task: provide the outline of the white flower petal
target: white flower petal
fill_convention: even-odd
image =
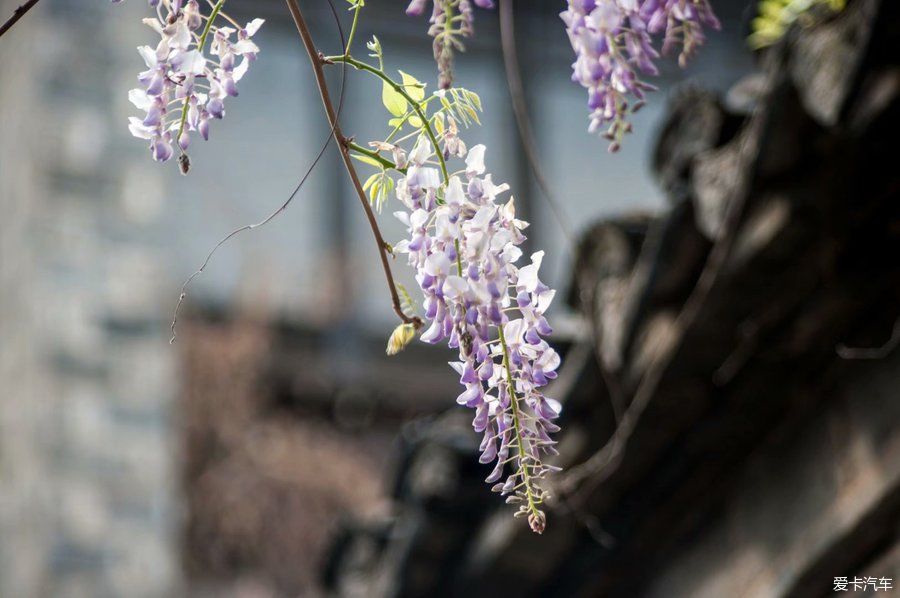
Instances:
[[[443,287],[443,293],[448,297],[455,300],[464,295],[468,289],[468,285],[465,279],[459,276],[451,275],[445,281]]]
[[[485,172],[484,157],[486,147],[482,144],[478,144],[469,149],[469,151],[465,161],[466,163],[466,171],[469,176],[477,174],[479,175]]]
[[[409,156],[410,163],[417,165],[422,165],[430,158],[432,154],[430,142],[426,140],[424,136],[420,136],[415,146]]]
[[[462,184],[458,177],[454,176],[449,181],[446,194],[446,200],[448,204],[456,205],[460,205],[464,203],[466,199]]]
[[[450,259],[442,252],[438,252],[430,255],[426,258],[424,268],[425,273],[437,277],[446,276],[450,270]]]
[[[251,21],[244,27],[248,37],[252,37],[258,30],[264,24],[265,20],[260,18],[256,18]]]
[[[157,18],[145,18],[141,21],[150,27],[160,35],[164,35],[163,28],[161,24]]]
[[[136,117],[129,117],[129,130],[133,136],[143,139],[152,139],[154,136],[154,130],[142,124],[142,121]]]
[[[551,289],[539,294],[537,299],[537,303],[536,308],[538,312],[543,313],[548,309],[552,302],[555,296],[556,291]]]
[[[131,103],[139,109],[145,111],[149,109],[153,103],[153,101],[146,93],[143,89],[137,88],[128,91],[128,98]]]
[[[430,215],[426,210],[421,209],[417,209],[409,216],[410,224],[412,228],[417,229],[423,227],[428,220]]]
[[[239,64],[233,69],[232,76],[234,81],[237,82],[241,80],[248,70],[249,66],[249,59],[243,58]]]
[[[544,398],[549,407],[558,415],[562,412],[562,404],[558,400],[547,397]]]
[[[152,48],[148,46],[139,46],[137,49],[140,55],[143,59],[145,63],[148,68],[155,68],[157,64],[157,60],[156,51]]]
[[[185,74],[201,75],[205,72],[206,60],[198,50],[191,50],[191,51],[179,53],[177,57],[173,61],[177,66],[176,71]]]
[[[423,167],[418,170],[418,178],[421,188],[436,188],[440,186],[440,177],[438,169],[427,167]]]
[[[258,53],[260,50],[258,46],[253,42],[249,39],[244,39],[237,42],[232,45],[232,49],[235,54],[241,55],[249,53]]]

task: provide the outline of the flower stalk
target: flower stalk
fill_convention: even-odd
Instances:
[[[509,352],[502,325],[497,329],[502,350],[502,360],[506,373],[508,391],[510,396],[513,425],[517,441],[517,460],[521,484],[524,489],[526,504],[523,513],[527,514],[529,525],[535,533],[542,534],[545,527],[545,516],[538,506],[544,499],[535,497],[535,491],[533,487],[533,481],[529,473],[528,458],[521,440],[523,436],[520,418],[518,399],[513,378]]]
[[[213,7],[199,38],[197,45],[197,50],[202,54],[204,50],[208,35],[212,29],[214,21],[218,16],[226,0],[219,0]],[[181,117],[178,132],[176,136],[176,140],[180,140],[184,132],[189,110],[190,100],[190,95],[184,98]],[[181,148],[182,155],[184,155],[184,148]]]

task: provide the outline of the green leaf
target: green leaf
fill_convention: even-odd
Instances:
[[[375,173],[368,178],[363,185],[363,190],[366,191],[375,184],[381,175],[381,173]]]
[[[416,310],[415,303],[404,285],[398,282],[396,285],[401,299],[401,310],[409,317],[416,315]]]
[[[402,125],[405,121],[405,119],[401,117],[397,117],[399,118],[393,118],[388,121],[388,125],[393,128],[396,128]]]
[[[479,112],[483,112],[482,104],[480,97],[477,93],[467,90],[466,92],[468,97],[470,101]]]
[[[401,70],[399,72],[402,78],[402,82],[404,89],[409,96],[417,102],[421,102],[424,98],[425,94],[425,84],[422,83],[414,77]]]
[[[361,162],[380,168],[382,167],[382,164],[378,161],[371,157],[363,154],[355,153],[350,153],[351,157]]]
[[[408,120],[409,124],[413,127],[419,129],[423,128],[423,123],[421,119],[417,116],[413,115]]]
[[[383,81],[382,100],[384,105],[391,114],[396,117],[401,117],[406,114],[408,106],[407,100],[389,84]]]
[[[470,106],[466,105],[466,106],[462,107],[472,120],[479,125],[481,125],[479,118],[476,111]]]
[[[439,135],[444,133],[445,126],[443,113],[437,112],[432,119],[432,124],[434,128]]]

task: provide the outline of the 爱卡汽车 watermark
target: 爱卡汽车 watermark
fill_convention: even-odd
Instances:
[[[853,578],[843,577],[834,577],[834,584],[833,591],[838,592],[887,591],[893,590],[893,579],[889,577],[880,577],[866,576],[862,577],[854,576]]]

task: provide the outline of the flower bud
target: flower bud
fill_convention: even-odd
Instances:
[[[404,349],[415,337],[415,327],[410,323],[403,323],[396,327],[389,339],[386,351],[387,355],[395,355]]]

